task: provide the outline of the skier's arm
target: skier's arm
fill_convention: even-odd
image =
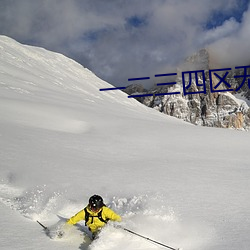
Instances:
[[[80,220],[84,220],[85,216],[85,212],[86,211],[82,210],[80,211],[69,219],[67,222],[67,224],[73,225],[80,221]]]
[[[122,220],[121,217],[112,210],[106,207],[105,208],[105,216],[106,218],[111,220],[114,221],[120,222]]]

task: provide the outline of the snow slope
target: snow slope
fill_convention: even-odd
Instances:
[[[0,249],[79,249],[102,250],[106,249],[137,250],[163,249],[161,247],[109,225],[102,232],[99,239],[91,244],[82,231],[86,231],[82,223],[69,229],[63,239],[51,239],[45,235],[41,227],[36,223],[37,219],[53,228],[59,220],[58,215],[67,218],[79,211],[87,204],[89,196],[96,193],[102,195],[107,205],[113,209],[123,217],[122,226],[173,247],[180,247],[186,250],[211,250],[216,248],[221,250],[250,249],[250,229],[249,225],[250,205],[249,133],[238,131],[199,127],[191,125],[148,108],[129,98],[121,91],[100,92],[99,88],[106,88],[111,86],[80,65],[62,55],[39,48],[22,45],[7,37],[0,36],[0,196],[1,225]]]

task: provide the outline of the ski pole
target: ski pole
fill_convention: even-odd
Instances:
[[[40,225],[45,229],[43,230],[47,230],[49,229],[37,220],[37,223]]]
[[[167,248],[173,250],[181,250],[178,248],[174,248],[166,245],[162,243],[156,241],[144,236],[134,232],[128,229],[125,228],[121,228],[124,230],[130,233],[145,239],[152,242]]]

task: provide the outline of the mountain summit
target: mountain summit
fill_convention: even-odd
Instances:
[[[248,105],[250,98],[250,91],[246,82],[237,93],[228,89],[237,89],[240,85],[243,78],[235,78],[236,75],[243,75],[244,69],[234,69],[222,71],[221,69],[214,69],[212,61],[214,60],[207,49],[203,49],[189,57],[178,67],[175,80],[176,84],[169,85],[155,86],[149,90],[142,93],[152,95],[150,96],[141,97],[137,99],[144,104],[168,115],[173,116],[194,124],[203,126],[216,127],[240,129],[244,129],[248,130],[250,126],[250,110]],[[188,91],[184,94],[183,72],[186,72],[185,76],[185,89],[188,85]],[[197,81],[193,72],[189,75],[188,71],[200,71],[197,75]],[[159,95],[162,93],[178,93],[180,94]],[[162,81],[168,82],[169,80],[166,76]],[[229,88],[223,81],[228,81]],[[216,91],[211,91],[211,86],[214,90],[216,87]],[[213,70],[209,75],[209,70]],[[203,76],[201,71],[205,71]],[[207,92],[202,92],[205,88]],[[226,73],[227,77],[223,78]],[[130,89],[133,89],[131,85]],[[187,93],[192,92],[192,94]]]

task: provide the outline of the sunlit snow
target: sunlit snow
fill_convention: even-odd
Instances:
[[[99,92],[100,88],[113,87],[100,79],[87,69],[62,55],[39,48],[22,45],[7,37],[0,36],[0,201],[1,223],[0,249],[73,249],[108,250],[164,249],[162,247],[110,225],[103,229],[98,239],[91,243],[85,233],[84,222],[69,229],[62,239],[50,239],[36,221],[37,219],[51,228],[65,221],[59,217],[68,218],[83,208],[92,194],[102,195],[106,204],[123,217],[122,226],[167,245],[185,250],[250,250],[250,184],[249,151],[250,139],[249,132],[221,129],[197,127],[157,112],[142,105],[119,91]]]

